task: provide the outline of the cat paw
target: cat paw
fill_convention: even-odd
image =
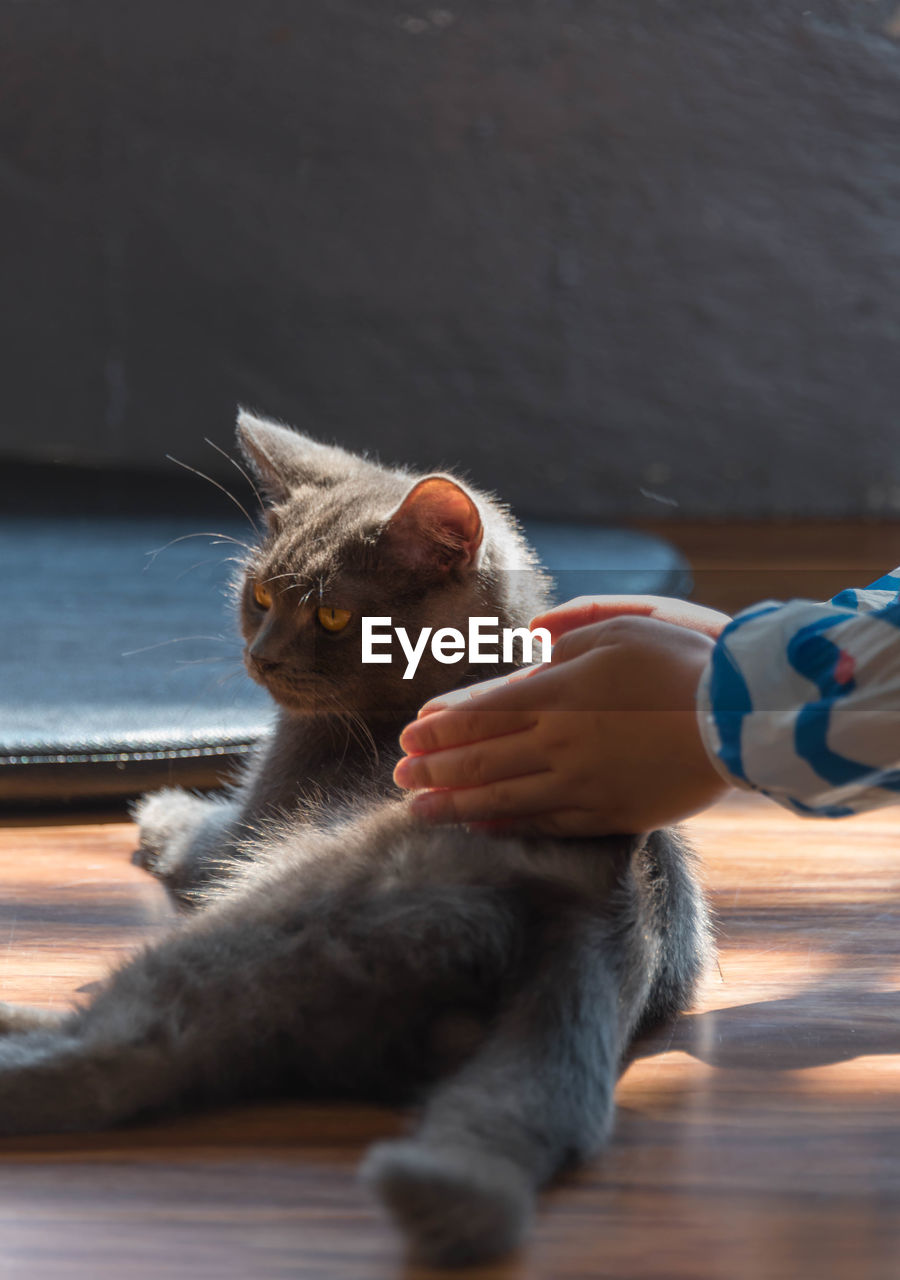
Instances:
[[[364,1183],[376,1193],[405,1234],[415,1257],[433,1267],[460,1266],[484,1262],[508,1253],[519,1245],[530,1221],[534,1192],[519,1168],[510,1161],[480,1152],[438,1149],[413,1141],[394,1141],[375,1145],[364,1160],[359,1173]]]
[[[139,843],[132,856],[132,862],[164,880],[176,873],[181,857],[182,837],[196,827],[209,810],[209,802],[179,789],[170,788],[144,795],[132,808],[132,817],[138,827]]]

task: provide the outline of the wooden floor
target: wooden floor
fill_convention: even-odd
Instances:
[[[900,1275],[900,847],[896,809],[829,824],[804,821],[752,797],[735,796],[690,824],[717,916],[719,954],[696,1010],[639,1047],[620,1084],[617,1128],[611,1148],[595,1163],[544,1196],[531,1242],[521,1257],[471,1275],[507,1280],[602,1277],[629,1280],[892,1280]],[[404,1116],[369,1108],[288,1106],[235,1111],[99,1136],[0,1140],[0,1278],[184,1277],[214,1280],[386,1280],[430,1274],[405,1267],[400,1241],[356,1184],[353,1169],[369,1141],[402,1131]],[[169,912],[158,886],[129,863],[134,830],[122,820],[8,820],[0,829],[0,999],[63,1006],[136,946],[168,927]],[[764,594],[826,594],[900,563],[900,537],[858,530],[831,555],[827,536],[809,536],[807,551],[788,535],[752,543],[739,577],[739,556],[687,526],[681,543],[696,562],[705,602],[732,609]],[[760,584],[783,571],[782,588]]]
[[[734,798],[691,824],[717,915],[720,955],[696,1011],[642,1045],[620,1083],[614,1144],[600,1160],[544,1197],[531,1245],[523,1256],[479,1276],[699,1280],[897,1277],[900,1272],[900,854],[895,811],[835,823],[809,823],[753,799]],[[374,1280],[425,1273],[404,1269],[399,1241],[354,1181],[354,1167],[368,1141],[400,1131],[404,1117],[375,1109],[295,1106],[237,1111],[102,1136],[0,1140],[0,1275],[7,1277],[283,1277]],[[128,861],[134,829],[121,822],[6,826],[1,830],[0,999],[61,1006],[133,947],[166,927],[170,915],[160,889]]]

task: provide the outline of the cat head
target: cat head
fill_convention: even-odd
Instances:
[[[497,674],[488,667],[441,663],[426,649],[412,679],[403,679],[407,664],[395,642],[392,663],[362,662],[362,617],[386,618],[415,638],[423,627],[453,627],[465,633],[470,616],[497,616],[500,626],[521,627],[546,605],[546,581],[512,517],[497,502],[446,472],[421,474],[384,466],[241,410],[236,439],[256,481],[265,512],[265,535],[248,560],[237,587],[247,670],[287,710],[297,715],[354,714],[371,723],[404,723],[427,698],[461,684]]]

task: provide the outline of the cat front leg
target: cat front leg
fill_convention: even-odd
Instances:
[[[162,881],[176,904],[183,908],[197,907],[202,899],[202,891],[236,859],[241,856],[241,807],[235,799],[198,797],[180,789],[167,789],[143,796],[133,808],[132,815],[139,828],[139,845],[132,860]]]
[[[227,793],[201,797],[180,789],[166,789],[145,795],[133,807],[132,814],[139,828],[139,846],[132,860],[162,881],[178,907],[190,910],[206,904],[209,889],[227,876],[228,868],[252,858],[255,848],[265,840],[268,826],[296,808],[298,787],[296,780],[303,772],[302,768],[285,767],[284,761],[294,762],[290,741],[285,739],[285,731],[280,730],[270,739],[263,739],[249,758],[239,782]]]

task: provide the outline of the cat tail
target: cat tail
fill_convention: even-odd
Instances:
[[[0,1041],[0,1131],[3,1135],[98,1130],[164,1105],[175,1092],[163,1056],[151,1046],[131,1044],[92,1044],[67,1022],[58,1028],[13,1028]]]
[[[620,1056],[647,996],[647,957],[634,953],[645,945],[639,929],[623,926],[573,908],[546,925],[534,951],[534,965],[481,1047],[460,1071],[431,1091],[419,1130],[412,1138],[375,1145],[364,1161],[360,1176],[381,1198],[409,1238],[415,1254],[430,1265],[453,1266],[485,1261],[516,1248],[529,1226],[536,1190],[563,1167],[585,1160],[600,1148],[609,1134]]]
[[[59,1028],[66,1020],[67,1014],[59,1011],[11,1005],[0,1001],[0,1037],[38,1030],[50,1030]]]
[[[642,1034],[671,1019],[693,1002],[700,979],[715,955],[709,911],[697,877],[697,856],[679,829],[665,829],[649,833],[632,865],[648,930],[660,940],[650,991],[635,1034]]]

